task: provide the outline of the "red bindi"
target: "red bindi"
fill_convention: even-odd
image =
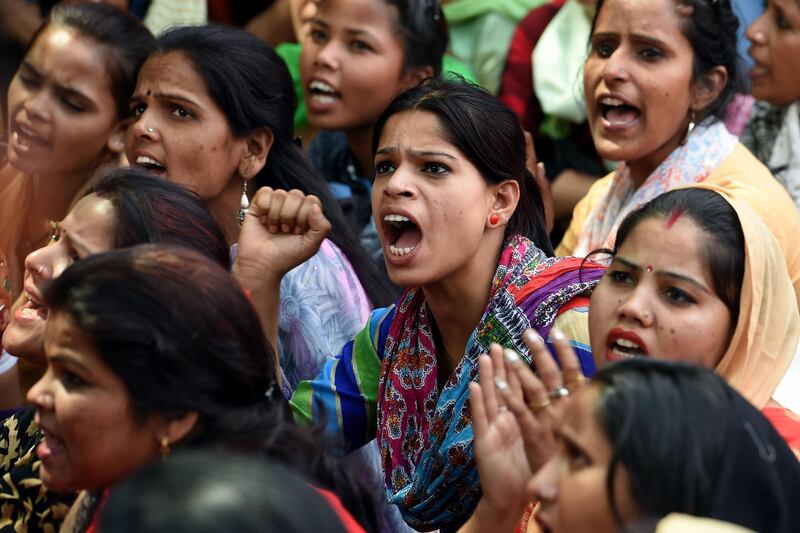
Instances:
[[[676,209],[670,216],[667,221],[665,225],[666,229],[670,229],[682,216],[686,211],[683,209]]]
[[[648,264],[645,268],[645,272],[650,273],[652,273],[654,269],[654,267],[653,266]]]

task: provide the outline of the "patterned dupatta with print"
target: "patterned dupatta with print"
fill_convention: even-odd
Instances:
[[[737,138],[729,133],[722,122],[712,122],[708,119],[693,130],[684,143],[670,153],[647,178],[642,185],[637,188],[626,164],[620,164],[603,199],[593,209],[580,234],[573,255],[582,257],[599,248],[613,249],[618,228],[628,214],[663,193],[681,186],[704,181],[723,160],[730,155],[737,143]]]
[[[546,339],[561,307],[575,297],[591,290],[603,273],[604,267],[575,258],[548,258],[528,239],[516,235],[506,242],[493,282],[487,306],[478,326],[469,338],[465,355],[441,390],[437,386],[437,357],[431,313],[420,289],[409,289],[401,297],[387,337],[378,393],[378,438],[389,502],[398,505],[406,521],[414,528],[428,530],[459,525],[467,519],[476,505],[481,493],[472,447],[473,437],[468,398],[468,384],[478,378],[477,360],[493,342],[516,349],[530,362],[530,353],[520,337],[527,328],[533,327]]]

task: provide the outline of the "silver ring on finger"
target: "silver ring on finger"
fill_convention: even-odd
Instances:
[[[570,390],[563,386],[560,386],[555,388],[548,392],[548,398],[553,399],[553,400],[566,397],[570,395]]]

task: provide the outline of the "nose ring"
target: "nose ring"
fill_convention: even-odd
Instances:
[[[146,129],[147,133],[153,134],[154,132],[155,134],[155,129],[151,127],[147,127]]]

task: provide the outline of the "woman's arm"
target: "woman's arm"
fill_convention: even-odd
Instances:
[[[233,267],[233,273],[250,297],[251,301],[261,320],[265,335],[274,348],[278,349],[278,331],[280,304],[280,283],[286,273],[315,254],[332,227],[322,213],[320,200],[313,196],[306,196],[298,190],[286,191],[264,187],[257,192],[250,203],[240,235],[237,257]]]

